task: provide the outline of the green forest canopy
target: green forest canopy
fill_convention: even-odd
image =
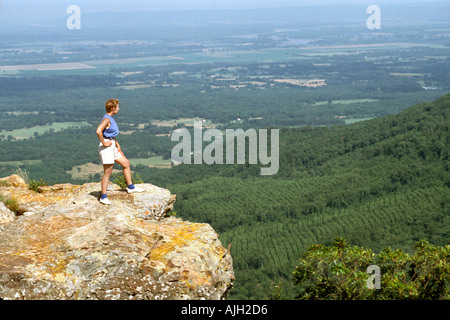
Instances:
[[[287,128],[280,129],[280,170],[276,176],[260,177],[258,165],[180,165],[168,170],[139,167],[139,174],[143,181],[169,188],[178,197],[174,208],[177,216],[193,221],[210,223],[219,233],[224,247],[230,244],[236,276],[235,287],[230,294],[230,299],[262,299],[270,296],[274,284],[280,281],[286,283],[286,295],[293,299],[296,290],[289,285],[292,272],[300,256],[313,244],[330,244],[335,237],[345,237],[350,242],[378,252],[387,247],[411,252],[418,241],[424,239],[437,246],[448,245],[450,218],[449,138],[448,129],[450,94],[433,102],[416,105],[396,114],[347,126]],[[71,139],[74,131],[80,136],[90,134],[81,128],[61,133],[68,139],[53,140],[56,151],[51,155],[38,153],[36,159],[42,158],[49,169],[61,165],[56,162],[64,159],[65,145],[69,140],[75,148],[83,149],[83,139]],[[35,145],[31,139],[19,143],[12,141],[1,141],[6,148],[19,148],[29,144],[32,149]],[[36,137],[34,143],[43,143],[52,136]],[[151,140],[148,136],[154,149],[158,147],[157,140]],[[161,149],[168,146],[161,140]],[[67,163],[67,169],[71,168],[73,163]],[[68,158],[75,163],[77,158]]]

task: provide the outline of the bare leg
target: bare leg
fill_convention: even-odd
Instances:
[[[107,188],[109,181],[111,175],[113,170],[113,164],[104,164],[103,166],[104,170],[104,174],[102,180],[101,179],[101,184],[102,194],[106,194],[107,192]]]
[[[130,163],[128,159],[124,156],[123,156],[120,158],[115,160],[116,163],[120,164],[123,168],[123,174],[127,184],[128,185],[132,184],[131,171],[130,167]]]

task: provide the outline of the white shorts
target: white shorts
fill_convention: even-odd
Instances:
[[[112,146],[108,147],[102,146],[104,145],[100,142],[98,147],[99,155],[102,161],[102,164],[114,164],[116,159],[118,159],[122,157],[122,155],[118,150],[115,143],[115,140],[111,139],[105,139],[105,141],[110,141],[112,142]]]

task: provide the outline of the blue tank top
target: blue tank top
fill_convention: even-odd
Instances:
[[[116,137],[119,133],[119,129],[115,121],[111,115],[105,114],[102,119],[103,122],[103,119],[108,118],[110,121],[110,127],[104,130],[103,132],[103,136],[106,138],[112,138]]]

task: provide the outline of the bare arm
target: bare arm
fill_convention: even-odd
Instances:
[[[112,142],[110,141],[105,141],[103,136],[103,132],[106,128],[109,125],[110,121],[108,118],[104,118],[97,128],[96,133],[101,143],[106,147],[110,147],[112,144]]]

